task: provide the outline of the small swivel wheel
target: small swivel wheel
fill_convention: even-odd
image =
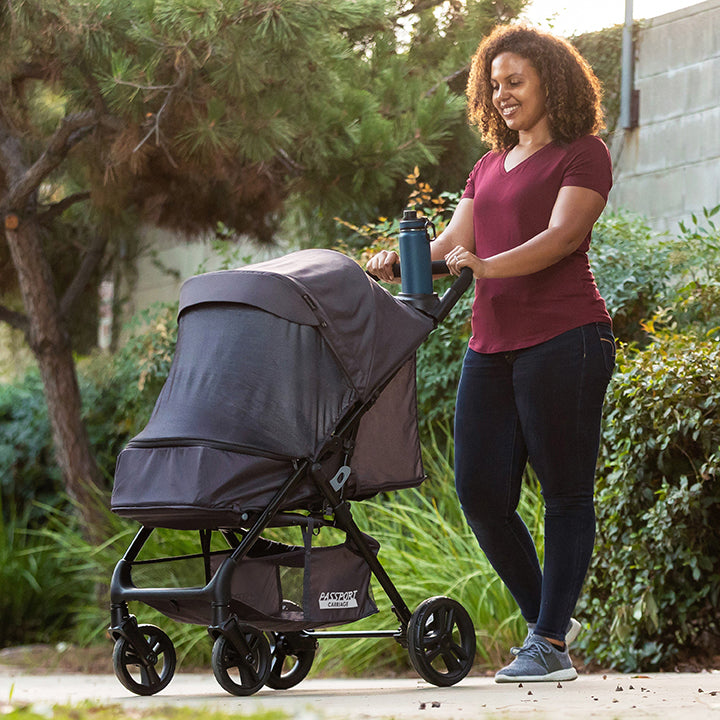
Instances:
[[[301,682],[308,675],[313,663],[316,650],[314,640],[311,645],[305,640],[300,640],[300,633],[290,633],[286,634],[270,632],[269,637],[272,660],[270,673],[265,684],[274,689],[289,689]]]
[[[269,644],[264,634],[260,631],[248,625],[237,625],[247,647],[247,652],[242,649],[237,649],[231,641],[224,635],[219,635],[214,642],[211,659],[212,668],[216,679],[223,689],[236,696],[246,696],[251,695],[260,690],[267,681],[271,668],[271,654]]]
[[[466,610],[458,602],[446,597],[438,596],[423,601],[411,616],[407,633],[409,657],[414,668],[423,679],[437,686],[444,687],[454,685],[465,677],[472,668],[476,647],[475,633],[472,621]]]
[[[139,625],[137,629],[147,642],[148,648],[137,650],[127,637],[120,637],[116,640],[113,653],[113,665],[116,676],[126,689],[136,694],[146,696],[153,695],[166,687],[174,675],[176,664],[176,656],[174,646],[168,635],[154,625]]]

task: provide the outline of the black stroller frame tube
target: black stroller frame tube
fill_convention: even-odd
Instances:
[[[464,267],[457,278],[441,297],[436,307],[428,313],[435,321],[436,327],[445,319],[460,298],[472,283],[474,279],[472,271],[469,267]]]

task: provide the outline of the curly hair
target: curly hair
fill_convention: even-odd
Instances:
[[[547,93],[546,107],[550,130],[554,140],[567,143],[585,135],[597,133],[605,127],[601,102],[602,92],[600,83],[589,64],[569,42],[545,32],[519,24],[498,26],[481,42],[472,60],[466,93],[468,98],[468,114],[470,121],[478,125],[484,138],[495,151],[509,149],[518,143],[518,132],[508,128],[492,101],[491,65],[496,56],[504,52],[511,52],[528,60],[539,74],[541,82]]]

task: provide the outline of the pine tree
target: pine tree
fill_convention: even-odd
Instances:
[[[79,297],[112,247],[112,228],[127,216],[189,234],[215,227],[218,222],[267,242],[272,240],[278,216],[290,200],[306,217],[323,222],[342,210],[347,217],[377,210],[414,166],[435,164],[464,124],[463,79],[472,50],[494,23],[512,18],[527,0],[123,0],[6,0],[0,7],[0,207],[6,244],[0,243],[0,320],[23,331],[42,373],[58,460],[71,494],[77,499],[89,530],[99,523],[87,486],[102,484],[82,423],[68,324]],[[83,237],[81,252],[67,244],[68,230],[80,213],[95,230]],[[77,261],[77,273],[67,271]]]

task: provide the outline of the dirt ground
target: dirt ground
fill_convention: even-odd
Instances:
[[[44,644],[38,644],[0,649],[0,666],[16,668],[26,674],[35,674],[39,675],[61,673],[113,674],[112,659],[112,645],[109,640],[107,644],[97,645],[86,648],[81,648],[62,643],[56,645]]]
[[[0,649],[0,666],[17,668],[25,674],[43,675],[60,673],[113,674],[112,657],[112,643],[109,639],[106,644],[99,644],[84,648],[63,643],[55,644],[38,644]],[[720,655],[697,658],[688,653],[688,658],[680,660],[675,667],[667,670],[684,673],[696,673],[713,670],[720,671]],[[581,658],[573,658],[579,674],[612,674],[614,670],[591,664],[584,664]],[[205,667],[186,663],[182,665],[182,670],[187,672],[206,671]],[[494,676],[494,669],[475,668],[474,675]],[[414,677],[415,673],[409,669],[406,677]]]

